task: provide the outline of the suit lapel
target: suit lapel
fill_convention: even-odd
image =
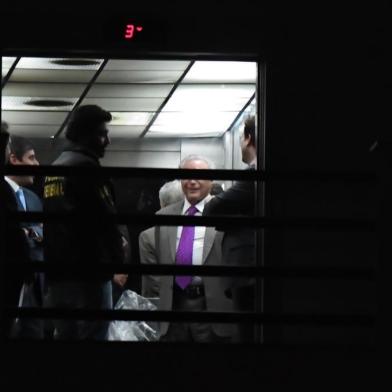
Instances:
[[[167,227],[168,236],[168,240],[170,249],[171,260],[173,264],[176,262],[176,251],[177,231],[178,227],[176,226],[171,226]],[[174,207],[171,214],[174,215],[181,215],[184,204],[183,202],[182,202],[172,206]]]
[[[206,227],[203,250],[202,263],[203,264],[205,263],[206,259],[210,252],[215,238],[216,232],[214,228],[210,227]]]
[[[176,250],[177,230],[177,226],[171,226],[169,227],[168,228],[168,234],[170,250],[171,258],[169,259],[173,262],[171,263],[175,263],[176,259]]]

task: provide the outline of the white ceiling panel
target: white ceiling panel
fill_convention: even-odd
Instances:
[[[9,70],[12,66],[14,63],[16,59],[16,57],[2,57],[2,78],[6,76]]]
[[[105,71],[119,71],[123,70],[132,71],[139,71],[154,70],[167,71],[171,70],[184,72],[190,62],[188,61],[156,60],[109,60],[105,67]]]
[[[147,125],[150,121],[154,114],[155,113],[139,112],[128,113],[124,112],[111,112],[112,116],[112,120],[109,125],[130,125],[143,126]]]
[[[185,113],[180,112],[176,113],[170,112],[161,112],[154,123],[150,128],[146,135],[147,136],[156,136],[158,135],[190,137],[209,136],[221,136],[228,128],[234,120],[238,112],[212,112],[208,114],[202,111],[201,112]]]
[[[255,62],[211,61],[196,61],[183,80],[183,83],[256,83],[257,77],[257,66]]]
[[[173,87],[173,84],[149,84],[145,85],[137,84],[130,84],[126,85],[116,84],[96,84],[92,86],[87,95],[87,98],[157,98],[165,98],[169,93]]]
[[[104,59],[85,59],[77,58],[79,59],[57,58],[28,57],[22,57],[18,63],[16,69],[40,69],[51,70],[55,69],[68,70],[98,70]],[[85,60],[88,62],[92,62],[95,64],[81,65],[71,65],[59,64],[55,62],[70,61],[76,61],[80,62]]]
[[[181,77],[182,71],[153,70],[151,71],[147,70],[145,71],[103,71],[97,79],[97,83],[147,83],[145,84],[154,83],[169,83],[173,84]]]
[[[139,112],[157,111],[164,99],[165,98],[89,98],[83,100],[82,105],[97,105],[109,111]]]
[[[191,113],[195,111],[199,112],[202,110],[207,112],[216,111],[240,111],[255,92],[255,86],[251,84],[247,85],[217,85],[182,85],[177,88],[166,104],[163,109],[164,112],[169,111]]]
[[[32,83],[7,83],[2,92],[4,96],[26,96],[30,97],[34,96],[39,97],[49,97],[54,98],[59,97],[60,92],[62,97],[72,98],[76,98],[80,96],[83,92],[85,88],[86,84],[60,84],[44,83],[40,84]]]
[[[89,83],[95,74],[95,71],[85,70],[47,70],[25,69],[15,69],[10,78],[10,82],[22,82],[45,83]]]
[[[68,114],[68,111],[57,112],[25,111],[2,111],[2,119],[10,124],[10,126],[15,125],[61,125],[65,119]]]
[[[41,97],[16,97],[2,96],[2,109],[5,110],[33,111],[47,111],[72,110],[73,107],[77,100],[77,98],[70,98],[58,97],[54,100],[50,100],[54,102],[59,100],[59,105],[52,105],[49,107],[43,104],[48,101]],[[28,103],[36,102],[38,104],[32,105]],[[39,102],[41,102],[42,106],[38,105]],[[68,105],[64,104],[68,102]]]
[[[139,137],[142,132],[144,131],[145,127],[144,125],[140,126],[131,126],[133,125],[125,126],[116,126],[111,124],[113,123],[109,123],[108,127],[109,129],[109,134],[110,138],[134,138]]]
[[[9,130],[12,135],[16,135],[30,138],[37,137],[50,138],[56,134],[59,129],[60,125],[17,125],[11,124]]]

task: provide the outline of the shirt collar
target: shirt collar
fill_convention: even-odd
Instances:
[[[205,198],[200,201],[195,206],[201,214],[203,212],[205,204],[211,199],[211,196],[209,195],[208,194]],[[182,212],[183,216],[184,215],[188,209],[192,206],[186,198],[184,200],[184,204]]]
[[[10,177],[5,176],[4,178],[8,183],[11,187],[15,193],[21,188],[16,182],[9,178]]]

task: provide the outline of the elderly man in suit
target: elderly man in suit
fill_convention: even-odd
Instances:
[[[234,215],[253,215],[255,211],[255,194],[254,183],[249,181],[238,181],[233,184],[233,186],[226,191],[217,195],[205,205],[203,216]],[[232,266],[250,266],[255,265],[255,231],[251,229],[231,227],[232,228],[217,228],[224,232],[222,247],[223,259],[226,264]],[[244,277],[240,278],[234,277],[231,281],[227,295],[233,298],[235,309],[239,311],[255,311],[255,279]],[[243,162],[248,165],[248,170],[255,170],[257,161],[255,130],[255,116],[249,116],[245,119],[243,130],[240,136],[240,142]],[[241,324],[239,330],[239,335],[236,336],[236,340],[243,342],[252,342],[254,338],[254,326],[250,324]]]
[[[33,185],[34,179],[32,176],[6,176],[5,179],[14,192],[18,210],[32,212],[41,212],[43,208],[42,203],[38,196],[26,187]],[[8,160],[8,164],[13,165],[39,165],[33,145],[28,139],[16,136],[12,136],[9,146],[10,152]],[[37,273],[25,279],[20,295],[19,306],[35,307],[39,307],[43,306],[44,289],[43,274]],[[33,261],[43,261],[43,245],[42,224],[38,223],[21,223],[28,244],[29,252],[29,258]],[[35,319],[19,319],[16,324],[13,332],[14,336],[26,338],[44,338],[43,320]]]
[[[198,265],[218,265],[222,264],[221,249],[221,234],[209,227],[189,227],[161,226],[156,228],[156,251],[159,264]],[[232,311],[232,301],[224,295],[226,279],[220,277],[176,276],[162,276],[160,280],[159,297],[159,310],[191,311]],[[223,342],[230,341],[233,331],[233,326],[228,324],[204,323],[172,323],[162,322],[160,328],[161,337],[162,341],[201,342]],[[210,198],[210,192],[212,184],[211,180],[186,179],[181,181],[183,192],[185,196],[184,200],[161,209],[157,214],[168,215],[201,215],[205,204]],[[183,159],[180,165],[181,169],[205,169],[214,168],[207,158],[194,155]]]
[[[140,262],[143,264],[152,265],[157,264],[157,259],[155,243],[155,227],[150,227],[139,234],[139,246]],[[165,183],[159,190],[159,195],[160,207],[163,208],[171,204],[184,200],[184,194],[183,194],[180,181],[176,180]],[[142,275],[142,296],[149,298],[155,298],[159,297],[159,277],[155,275]]]

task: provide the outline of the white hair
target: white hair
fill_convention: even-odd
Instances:
[[[187,156],[181,160],[179,167],[179,168],[183,168],[187,162],[192,161],[203,161],[208,164],[208,169],[215,169],[216,167],[215,163],[208,158],[204,156],[198,155],[189,155]]]
[[[160,189],[159,192],[159,196],[160,204],[162,208],[170,204],[180,201],[184,199],[184,195],[182,189],[181,184],[179,180],[174,180],[164,184]]]

